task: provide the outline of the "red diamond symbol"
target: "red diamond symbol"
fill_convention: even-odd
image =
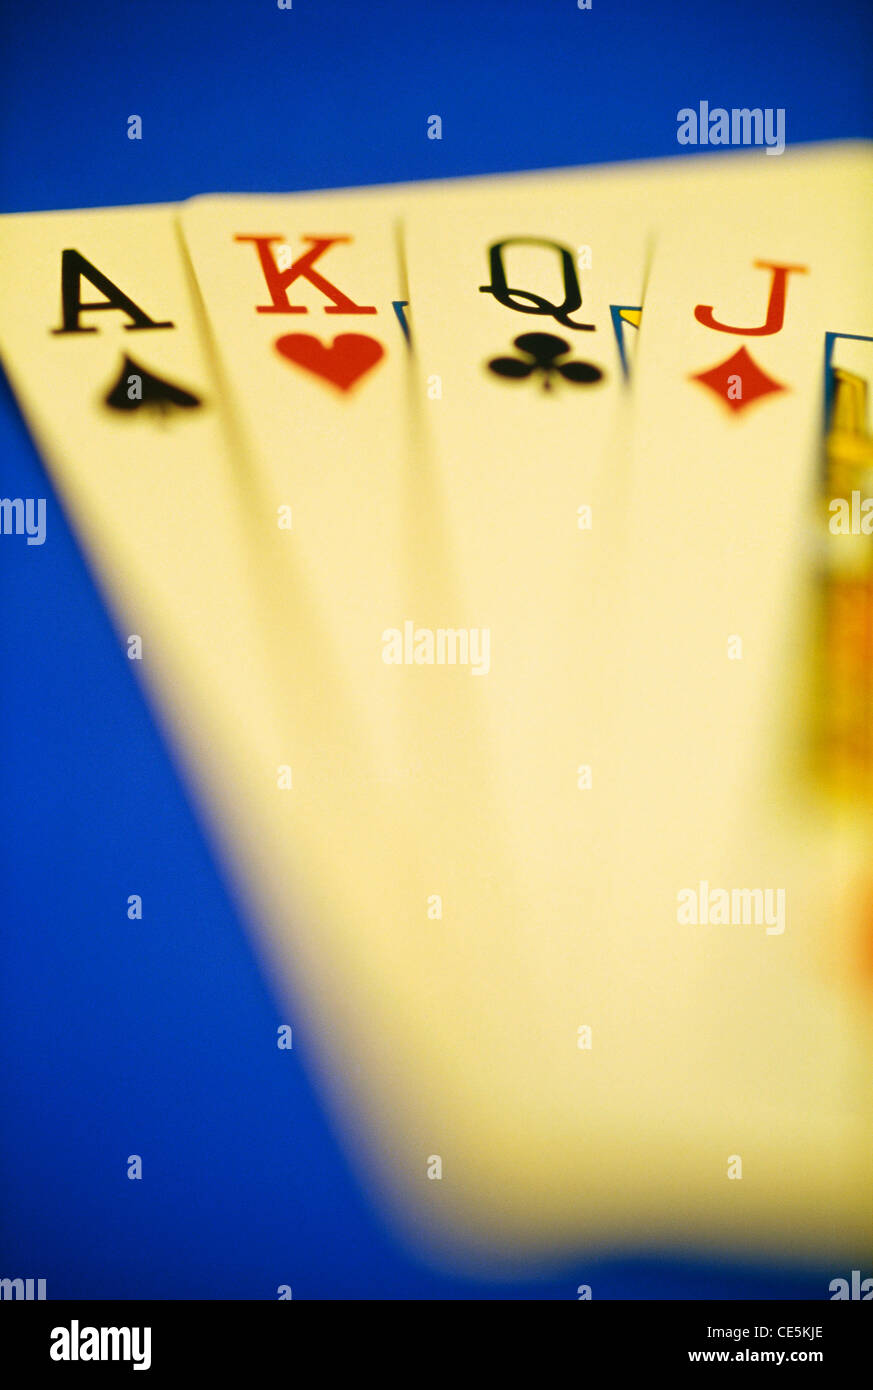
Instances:
[[[761,369],[743,346],[728,359],[704,372],[692,375],[691,379],[699,382],[710,389],[733,411],[739,411],[766,395],[788,389],[767,374]]]

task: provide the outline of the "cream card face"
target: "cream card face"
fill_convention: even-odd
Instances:
[[[64,502],[107,589],[122,636],[141,638],[143,670],[149,679],[171,679],[184,670],[215,726],[202,735],[229,738],[239,709],[264,677],[259,662],[264,645],[260,613],[247,578],[247,513],[240,480],[226,446],[217,390],[205,357],[173,207],[150,207],[8,216],[1,220],[0,341],[7,371]],[[275,743],[270,703],[266,701],[261,724],[267,748]],[[218,609],[223,610],[223,642],[215,642]],[[226,661],[231,647],[237,661]]]
[[[663,233],[649,283],[636,379],[635,462],[628,536],[637,567],[629,582],[621,704],[627,763],[615,789],[622,814],[621,917],[634,922],[640,983],[628,978],[627,1010],[658,1037],[652,1056],[639,1062],[640,1122],[684,1111],[690,1134],[682,1178],[696,1201],[708,1164],[722,1167],[710,1197],[710,1224],[724,1239],[738,1241],[757,1228],[761,1238],[863,1249],[869,1193],[869,983],[856,832],[824,797],[812,767],[816,692],[810,680],[809,646],[820,639],[817,610],[822,548],[816,531],[822,461],[823,365],[827,333],[871,334],[873,286],[867,251],[872,227],[864,196],[873,166],[868,148],[793,155],[748,197],[700,197],[679,231]],[[742,1182],[725,1182],[729,1154],[742,1160]]]
[[[456,578],[452,604],[442,622],[489,633],[490,668],[481,681],[483,739],[493,751],[487,800],[506,824],[507,850],[538,925],[527,937],[529,982],[543,981],[543,1006],[575,1037],[578,1003],[574,985],[563,1000],[554,980],[578,978],[579,922],[604,920],[608,912],[608,881],[595,870],[611,832],[598,810],[598,781],[611,775],[610,713],[613,702],[617,581],[623,563],[622,502],[627,490],[622,444],[653,216],[639,217],[641,191],[660,186],[657,174],[636,169],[494,180],[475,189],[446,189],[440,199],[403,213],[421,432],[427,442],[420,468],[428,476],[445,562]]]
[[[255,502],[264,532],[278,530],[291,572],[304,575],[313,621],[331,644],[337,679],[348,686],[350,699],[362,710],[376,741],[374,755],[390,763],[394,720],[392,701],[397,686],[386,679],[376,615],[394,610],[404,534],[401,515],[407,458],[407,380],[409,367],[400,256],[390,199],[332,194],[268,198],[198,198],[181,213],[184,233],[214,342],[222,387],[241,450],[252,470]]]

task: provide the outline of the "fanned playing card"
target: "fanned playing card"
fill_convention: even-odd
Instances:
[[[491,943],[514,963],[488,991],[500,1046],[480,1044],[464,1076],[469,1094],[479,1081],[476,1116],[448,1120],[465,1169],[456,1187],[469,1224],[515,1226],[518,1241],[589,1237],[714,1240],[738,1247],[774,1248],[790,1233],[798,1251],[858,1250],[862,1237],[863,1101],[849,1074],[864,1056],[854,993],[821,998],[821,960],[809,935],[836,914],[852,935],[833,859],[843,862],[846,838],[826,836],[810,869],[786,972],[786,1003],[745,982],[744,1009],[756,998],[752,1045],[735,1029],[707,1030],[728,997],[678,915],[696,844],[715,886],[719,837],[737,837],[735,766],[748,752],[744,720],[727,690],[721,724],[701,688],[690,702],[681,696],[681,659],[701,661],[692,648],[660,658],[656,635],[681,624],[682,601],[708,623],[715,545],[704,530],[687,546],[682,528],[699,484],[704,516],[716,497],[732,518],[757,507],[752,457],[739,472],[705,470],[706,438],[690,432],[682,409],[653,444],[650,420],[663,414],[665,337],[678,331],[655,239],[652,260],[660,294],[644,294],[650,238],[682,214],[671,267],[690,262],[684,238],[693,228],[700,263],[794,221],[800,239],[807,224],[791,212],[821,197],[851,243],[851,255],[832,250],[823,221],[810,225],[809,241],[837,303],[864,294],[857,196],[865,176],[865,153],[830,152],[786,159],[779,173],[750,157],[655,171],[611,171],[527,189],[457,191],[404,217],[413,343],[428,446],[423,458],[457,576],[455,604],[442,621],[490,632],[490,672],[480,683],[491,784],[473,802],[504,826],[504,855],[489,868],[512,901]],[[754,1086],[756,1049],[785,1064],[794,983],[798,999],[815,998],[825,1038],[816,1068],[795,1066],[780,1100],[734,1101]],[[789,579],[775,491],[751,556],[737,527],[736,546],[752,585],[760,549],[766,614],[772,585]],[[784,450],[782,469],[814,489],[812,410],[803,406],[768,441]],[[623,383],[645,365],[649,374],[632,479],[622,469]],[[741,922],[771,902],[747,858],[732,871]],[[724,776],[710,791],[697,763],[691,732],[706,726]],[[723,373],[725,397],[739,369],[749,403],[771,390],[742,359]],[[831,1073],[832,1088],[816,1117],[803,1104],[803,1084]],[[733,966],[738,979],[756,956],[748,925]],[[774,316],[792,271],[771,268]],[[790,1147],[808,1128],[818,1167]],[[462,889],[475,902],[488,867],[482,862]],[[512,1131],[500,1125],[522,1107],[525,1124]],[[419,633],[426,654],[427,620],[412,631],[413,660]],[[782,1124],[771,1134],[763,1117],[776,1107]],[[753,1157],[743,1186],[743,1146]],[[643,356],[630,365],[638,330]],[[662,862],[671,843],[680,863]]]
[[[230,763],[252,757],[253,743],[272,755],[276,741],[273,687],[261,659],[267,648],[247,535],[249,502],[226,442],[216,386],[206,360],[173,207],[134,208],[6,216],[1,220],[0,339],[4,364],[55,483],[108,596],[125,647],[150,685],[167,695],[176,733],[183,732],[187,752],[215,744],[224,748]],[[263,717],[239,739],[239,712],[260,692]]]
[[[352,686],[347,623],[325,624],[317,573],[285,545],[285,509],[236,443],[237,421],[227,412],[225,384],[214,369],[211,343],[201,336],[197,296],[177,232],[175,209],[134,209],[8,217],[1,222],[0,338],[10,378],[107,595],[128,653],[138,661],[226,854],[257,909],[300,1003],[294,1015],[316,1056],[329,1055],[334,1087],[351,1086],[369,1125],[389,1099],[407,1010],[429,1007],[426,950],[427,897],[416,860],[416,843],[398,814],[398,793],[373,755],[373,733]],[[297,422],[299,438],[325,446],[338,417],[304,408]],[[334,453],[334,495],[342,496],[342,466],[356,467],[355,451]],[[378,250],[385,284],[395,244],[390,230]],[[289,462],[297,449],[285,421],[278,445]],[[342,401],[350,382],[325,382],[316,374]],[[389,302],[401,355],[406,341]],[[378,633],[373,640],[374,664],[383,670]],[[407,987],[409,978],[426,982],[418,995]],[[291,972],[286,953],[289,939],[295,947]]]
[[[252,473],[254,501],[264,533],[274,537],[273,554],[289,585],[302,575],[313,623],[331,645],[336,676],[363,711],[375,738],[392,739],[390,688],[381,677],[380,648],[372,630],[373,612],[390,609],[403,555],[402,505],[407,453],[408,348],[402,300],[401,263],[390,199],[329,194],[265,198],[197,198],[181,211],[184,234],[214,342],[223,395],[238,446]]]
[[[610,657],[609,579],[600,575],[601,608],[580,607],[572,588],[581,578],[593,594],[597,549],[583,515],[606,505],[603,478],[633,353],[625,337],[637,331],[647,232],[631,215],[639,189],[628,175],[603,177],[599,211],[575,218],[563,210],[579,181],[515,180],[364,195],[196,200],[183,211],[184,232],[213,335],[224,393],[263,502],[265,532],[283,506],[294,518],[285,538],[289,600],[300,577],[327,637],[336,635],[335,670],[364,711],[388,818],[394,856],[381,871],[374,856],[346,929],[354,942],[333,952],[367,950],[379,994],[381,1034],[403,1023],[403,1062],[373,1062],[358,1091],[390,1094],[397,1128],[376,1133],[395,1188],[412,1195],[419,1225],[477,1226],[476,1240],[549,1243],[566,1213],[566,1191],[543,1221],[555,1152],[577,1066],[579,1019],[531,983],[555,980],[566,963],[538,926],[555,911],[549,876],[524,874],[570,811],[570,832],[595,834],[580,796],[580,769],[590,731],[580,716],[580,741],[546,783],[529,775],[530,728],[566,734],[568,707],[586,703],[591,684],[580,680],[575,648],[592,650],[604,669]],[[453,249],[464,230],[485,260],[472,287],[462,282]],[[448,451],[473,541],[456,534],[459,511],[440,468]],[[514,816],[519,781],[525,784],[539,833],[529,838]],[[481,418],[477,375],[487,369],[495,394],[492,421]],[[440,1190],[422,1184],[422,1167],[433,1156],[451,1170]],[[589,421],[586,467],[566,466],[566,451]],[[435,356],[427,306],[446,318],[445,358]],[[515,720],[515,746],[493,740],[494,711]],[[484,553],[478,572],[491,583],[471,595],[467,562],[471,547]],[[555,625],[564,639],[565,684],[552,682]],[[471,359],[485,311],[497,334]],[[588,234],[605,264],[592,289],[591,248],[578,240]],[[525,1133],[517,1134],[511,1097],[524,1096]],[[393,220],[403,218],[404,260],[396,259]],[[355,993],[364,1012],[375,995],[362,977]],[[341,381],[347,350],[363,364]],[[373,933],[389,947],[381,966],[371,945]],[[540,1192],[537,1222],[528,1219],[530,1192]],[[441,433],[442,412],[457,428],[451,440]],[[578,395],[594,389],[593,418]],[[489,1202],[499,1172],[500,1211]],[[375,1040],[355,1040],[356,1056]],[[564,881],[554,891],[566,906]]]
[[[172,208],[36,215],[1,222],[0,341],[10,375],[115,611],[122,635],[141,638],[143,669],[257,918],[351,1152],[420,1238],[491,1256],[664,1239],[766,1249],[787,1237],[799,1254],[855,1252],[859,1246],[863,1108],[855,1080],[869,1011],[851,984],[863,943],[857,909],[869,682],[850,639],[869,612],[864,554],[829,543],[805,604],[805,560],[832,478],[852,511],[870,434],[863,387],[870,302],[858,199],[869,157],[840,149],[769,161],[754,156],[326,195],[198,199],[182,210],[183,248]],[[805,737],[820,765],[809,818],[794,811]],[[793,330],[798,285],[814,287],[802,315],[811,337],[779,357],[770,349]],[[833,698],[806,707],[775,672],[815,677]],[[839,750],[840,821],[821,808],[834,748]],[[683,229],[660,257],[660,237],[679,214]],[[742,432],[770,404],[779,422]],[[845,229],[836,253],[825,235],[830,220]],[[721,924],[735,890],[741,925]],[[809,641],[809,613],[819,613],[823,642]]]
[[[869,712],[866,570],[851,535],[844,552],[824,521],[832,497],[849,497],[862,472],[869,422],[856,364],[855,382],[834,376],[870,338],[873,309],[868,198],[873,156],[867,145],[788,154],[752,191],[730,181],[699,190],[680,226],[664,230],[649,284],[637,372],[635,464],[627,533],[637,567],[630,576],[620,700],[627,758],[621,784],[620,917],[632,929],[634,968],[625,979],[625,1007],[654,1045],[639,1054],[634,1080],[639,1127],[665,1134],[667,1114],[681,1124],[683,1204],[725,1244],[754,1239],[778,1248],[862,1251],[869,1234],[870,1068],[869,818],[861,796]],[[834,799],[828,780],[855,772],[855,802]]]

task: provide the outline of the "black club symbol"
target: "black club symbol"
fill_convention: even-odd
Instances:
[[[525,361],[516,357],[497,357],[488,362],[489,369],[496,374],[511,380],[523,380],[535,372],[543,372],[543,390],[551,390],[553,375],[557,371],[566,381],[576,384],[592,384],[602,379],[603,371],[593,364],[581,361],[572,361],[561,364],[555,360],[571,351],[571,345],[561,337],[547,333],[531,332],[514,338],[513,345],[531,360]]]

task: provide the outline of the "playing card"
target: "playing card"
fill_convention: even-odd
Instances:
[[[611,171],[445,190],[440,202],[406,212],[404,222],[418,395],[429,450],[423,457],[457,594],[442,623],[490,633],[490,669],[481,681],[488,738],[494,749],[490,797],[507,823],[509,854],[537,882],[537,914],[546,913],[546,897],[562,894],[561,910],[578,901],[579,881],[552,872],[555,861],[574,868],[594,892],[579,845],[593,855],[604,827],[597,814],[597,785],[611,756],[602,731],[609,704],[615,566],[619,563],[621,504],[626,485],[617,456],[631,361],[630,338],[636,335],[651,224],[629,214],[640,191],[632,176]],[[556,968],[538,933],[531,935],[533,975]]]
[[[820,715],[808,657],[820,634],[823,357],[828,334],[869,335],[873,288],[866,249],[871,228],[863,191],[872,171],[868,146],[794,153],[757,185],[754,200],[724,182],[717,201],[700,189],[681,226],[664,232],[652,269],[636,374],[634,468],[627,537],[638,567],[629,575],[620,710],[626,735],[624,768],[614,788],[621,815],[620,917],[636,924],[635,969],[625,980],[628,1013],[658,1041],[636,1070],[637,1114],[642,1128],[685,1115],[682,1178],[686,1210],[699,1203],[711,1231],[727,1243],[751,1239],[776,1247],[862,1249],[867,1220],[869,1136],[869,902],[863,914],[859,828],[823,796],[813,746]],[[864,697],[856,673],[833,670],[833,679],[852,682],[856,721]]]
[[[803,1165],[777,1202],[774,1177],[804,1121],[803,1086],[846,1071],[861,1055],[846,996],[829,999],[820,1014],[829,1039],[815,1066],[796,1067],[781,1103],[783,1131],[772,1140],[762,1119],[771,1098],[723,1123],[719,1113],[771,1038],[770,1075],[784,1062],[797,999],[819,998],[823,963],[798,923],[785,1003],[769,1009],[760,989],[753,1044],[722,1030],[698,1046],[713,1008],[727,1016],[717,974],[690,949],[676,897],[685,887],[718,877],[720,841],[736,838],[738,762],[748,754],[747,724],[761,685],[741,702],[727,685],[716,716],[700,633],[688,636],[689,614],[710,633],[720,601],[731,612],[738,580],[718,578],[724,548],[748,586],[748,640],[779,670],[804,621],[773,623],[789,582],[782,525],[812,489],[812,419],[818,379],[805,372],[808,401],[766,435],[766,451],[780,450],[781,481],[751,486],[764,457],[742,448],[741,468],[708,470],[700,507],[717,505],[713,528],[686,541],[685,522],[710,437],[689,429],[685,404],[668,417],[663,372],[678,356],[670,271],[659,270],[659,235],[682,213],[669,267],[688,273],[686,234],[695,228],[700,266],[714,245],[717,259],[791,221],[790,209],[821,199],[844,228],[853,227],[855,190],[863,185],[864,154],[839,151],[786,161],[778,176],[748,157],[690,169],[615,171],[528,189],[459,191],[403,217],[419,405],[427,421],[424,465],[456,583],[443,623],[490,634],[490,670],[479,686],[488,786],[472,787],[465,818],[491,814],[502,824],[503,849],[491,875],[508,887],[503,950],[512,953],[516,976],[491,988],[492,1008],[505,1019],[503,1048],[470,1059],[465,1082],[482,1075],[482,1095],[526,1097],[523,1135],[454,1119],[455,1152],[463,1152],[468,1221],[488,1223],[489,1192],[473,1187],[486,1165],[504,1228],[516,1217],[518,1240],[559,1239],[561,1223],[589,1236],[635,1230],[766,1248],[792,1231],[800,1249],[857,1247],[862,1112],[857,1091],[835,1084],[816,1130],[823,1177],[818,1187]],[[822,921],[839,899],[840,843],[823,830],[803,912]],[[859,237],[846,260],[830,248],[823,215],[807,243],[827,259],[833,308],[863,287]],[[765,312],[751,328],[777,324],[797,261],[764,251]],[[622,469],[626,384],[647,362],[647,399],[638,404],[633,479]],[[764,898],[769,837],[760,834],[760,858],[733,864],[744,915]],[[723,371],[724,417],[744,414],[731,395],[739,371],[748,404],[776,392],[741,359]],[[747,928],[733,976],[748,999],[752,932]],[[754,1155],[755,1182],[734,1188],[743,1142]],[[697,759],[695,734],[720,772],[711,789]],[[839,1215],[836,1234],[812,1213],[823,1197]],[[486,866],[462,884],[466,910],[475,902]],[[739,523],[748,508],[759,528],[753,549]],[[689,695],[675,688],[693,652]],[[509,1019],[537,1019],[513,1040]],[[661,290],[654,301],[645,282],[651,264]],[[724,616],[723,664],[735,627]],[[795,854],[789,898],[801,896]],[[725,231],[724,202],[738,209]],[[773,856],[787,875],[786,850]]]
[[[150,684],[184,691],[172,705],[189,744],[232,744],[240,712],[256,689],[270,690],[261,656],[267,649],[247,541],[247,504],[225,440],[217,393],[200,339],[192,292],[171,207],[152,207],[6,216],[1,221],[0,335],[4,364],[54,480],[107,593],[126,650]],[[265,694],[263,716],[251,739],[274,751],[274,708]],[[200,718],[191,724],[185,696],[197,701]]]
[[[376,741],[374,755],[389,763],[393,737],[392,694],[373,632],[373,612],[389,611],[402,562],[402,508],[408,441],[407,405],[408,347],[405,329],[402,269],[390,200],[332,194],[267,198],[197,198],[183,209],[182,226],[214,341],[223,393],[238,444],[251,469],[255,502],[264,536],[271,535],[276,559],[304,578],[311,621],[331,647],[337,681],[346,685]]]
[[[823,354],[824,395],[818,519],[821,554],[819,570],[819,619],[816,627],[810,678],[816,693],[816,771],[823,786],[842,799],[847,808],[869,806],[873,795],[873,550],[869,538],[873,532],[873,439],[870,428],[870,384],[873,379],[873,339],[869,334],[826,333]]]

